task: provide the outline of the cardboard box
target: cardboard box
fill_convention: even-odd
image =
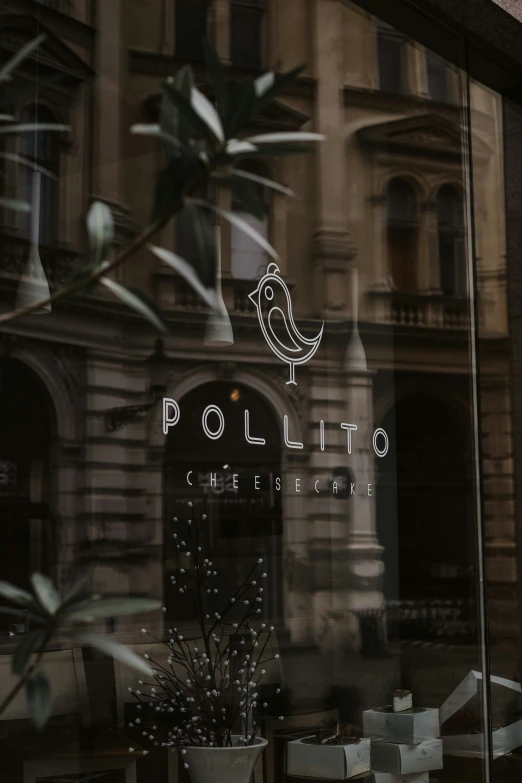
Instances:
[[[402,775],[398,776],[387,773],[374,772],[375,783],[429,783],[429,772],[409,775]]]
[[[469,701],[478,694],[479,684],[482,680],[482,672],[471,671],[464,679],[443,704],[440,711],[441,723],[443,723],[451,717]],[[468,734],[450,735],[443,737],[444,753],[454,756],[484,758],[484,735],[480,733]],[[492,732],[492,752],[493,758],[498,758],[514,750],[522,745],[522,719],[508,726],[503,727]],[[490,680],[491,684],[500,686],[522,694],[522,688],[520,683],[491,675]]]
[[[418,708],[398,713],[393,713],[393,707],[389,707],[373,709],[364,711],[363,716],[364,735],[373,739],[380,739],[390,742],[408,745],[414,745],[424,741],[440,737],[439,709]]]
[[[343,745],[323,745],[312,743],[313,737],[289,741],[286,751],[286,773],[290,776],[299,777],[318,778],[324,780],[347,780],[371,770],[371,744],[369,739],[361,739],[360,742]]]
[[[443,768],[443,742],[439,739],[434,739],[415,745],[409,745],[378,741],[372,743],[371,762],[372,769],[381,772],[385,772],[395,775],[404,775],[441,769]]]

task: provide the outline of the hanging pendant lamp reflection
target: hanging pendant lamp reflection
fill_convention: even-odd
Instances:
[[[217,225],[215,229],[216,235],[217,261],[216,284],[216,294],[219,310],[211,312],[207,320],[204,344],[208,346],[225,346],[234,344],[234,339],[232,327],[226,306],[224,302],[222,294],[221,275],[221,236],[220,229]]]
[[[39,248],[40,211],[41,195],[41,174],[35,171],[32,175],[32,201],[29,255],[19,283],[16,298],[16,309],[22,308],[33,305],[40,301],[47,300],[50,296],[50,289],[40,257]],[[51,304],[47,303],[37,310],[34,314],[46,314],[51,312]]]

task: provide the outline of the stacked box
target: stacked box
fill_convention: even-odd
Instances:
[[[371,765],[376,777],[376,783],[404,783],[426,783],[429,779],[429,771],[443,769],[443,744],[440,735],[439,711],[435,709],[421,708],[412,708],[396,713],[391,706],[377,709],[368,710],[363,713],[364,735],[372,739]]]
[[[374,772],[374,779],[375,783],[429,783],[429,772],[404,776],[402,775],[398,776],[387,773]]]
[[[371,744],[369,739],[361,739],[360,741],[347,744],[333,745],[322,745],[311,742],[312,737],[290,741],[286,749],[286,774],[290,777],[305,777],[323,780],[348,780],[370,771],[371,755]]]

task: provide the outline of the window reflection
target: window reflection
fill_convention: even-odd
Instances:
[[[417,202],[414,189],[406,180],[397,178],[389,183],[387,191],[387,241],[389,270],[395,289],[404,293],[412,293],[416,292],[418,235],[417,220]]]
[[[407,75],[406,42],[405,37],[392,27],[380,21],[377,24],[377,46],[379,69],[379,86],[381,90],[392,93],[403,93],[407,91]]]

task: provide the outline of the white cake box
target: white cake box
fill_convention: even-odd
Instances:
[[[394,714],[392,706],[363,711],[364,736],[376,739],[381,739],[386,741],[408,745],[414,745],[427,740],[438,738],[440,734],[439,709],[417,708]]]
[[[400,775],[398,776],[387,773],[374,772],[374,777],[375,783],[429,783],[429,772],[407,775]]]
[[[464,679],[443,704],[440,711],[441,723],[449,719],[478,693],[479,683],[482,679],[482,672],[471,671]],[[484,758],[484,733],[475,733],[467,734],[450,735],[443,737],[444,753],[455,756]],[[503,727],[492,732],[492,758],[497,758],[508,753],[522,745],[522,719],[508,726]],[[500,677],[490,676],[490,683],[501,686],[522,694],[522,688],[520,683],[512,681]]]
[[[310,737],[288,742],[286,749],[286,774],[290,776],[340,780],[346,780],[371,770],[370,758],[371,744],[369,739],[361,739],[360,742],[343,745],[323,745],[310,742],[315,738]]]
[[[372,743],[371,764],[373,770],[384,772],[399,776],[439,769],[443,769],[443,742],[439,739],[433,739],[414,745],[400,744],[378,741]]]

